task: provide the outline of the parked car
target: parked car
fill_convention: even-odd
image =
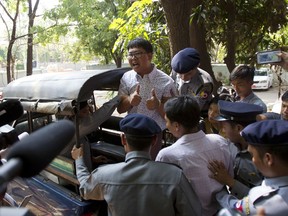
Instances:
[[[272,71],[268,68],[260,68],[255,70],[254,78],[254,82],[252,86],[252,89],[261,89],[268,90],[271,86],[272,88],[273,82],[273,76]]]
[[[10,100],[19,100],[21,103],[25,112],[23,116],[16,121],[13,125],[18,133],[26,132],[30,133],[59,119],[72,117],[76,127],[75,140],[76,145],[79,145],[84,135],[88,143],[89,151],[86,151],[84,157],[92,171],[98,164],[94,163],[93,157],[100,155],[105,155],[111,163],[124,161],[125,155],[124,149],[121,144],[119,126],[119,122],[122,117],[115,114],[115,106],[105,106],[108,104],[114,102],[116,93],[118,89],[121,77],[130,68],[121,68],[109,70],[53,73],[38,74],[20,78],[8,84],[3,90],[3,101]],[[26,206],[30,211],[36,215],[107,215],[107,207],[105,201],[93,201],[83,200],[78,192],[79,184],[76,175],[74,162],[70,155],[60,154],[52,162],[49,166],[38,175],[31,178],[25,179],[18,177],[9,183],[7,189],[6,193],[9,198],[5,200],[5,205],[18,206]],[[93,111],[94,120],[92,126],[87,128],[83,133],[78,114],[80,107],[79,103],[84,101],[89,101]],[[47,136],[53,136],[53,134],[47,134]]]

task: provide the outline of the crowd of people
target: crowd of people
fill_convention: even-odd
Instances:
[[[119,113],[128,113],[120,122],[121,138],[126,154],[125,162],[115,164],[101,165],[91,172],[86,166],[83,159],[83,148],[74,147],[70,153],[75,160],[77,176],[80,184],[80,192],[84,199],[104,200],[108,203],[108,215],[164,215],[211,216],[219,214],[224,209],[231,215],[288,215],[288,123],[288,92],[283,93],[281,114],[267,113],[266,105],[252,90],[254,68],[247,65],[240,65],[233,70],[230,75],[230,81],[236,93],[235,102],[226,97],[218,95],[213,95],[214,84],[210,74],[200,68],[200,54],[195,48],[186,48],[179,51],[171,60],[172,71],[170,76],[158,69],[153,63],[153,48],[150,42],[142,38],[136,38],[128,44],[128,60],[132,70],[124,74],[120,82],[118,94],[120,101],[117,107]],[[170,146],[163,148],[162,143],[162,134],[166,128],[177,140]],[[288,70],[288,53],[281,53],[283,60],[279,65]],[[204,130],[200,125],[200,118],[206,118]]]

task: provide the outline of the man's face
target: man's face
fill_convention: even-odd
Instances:
[[[128,61],[133,70],[140,74],[144,72],[148,69],[151,69],[152,53],[148,53],[142,48],[136,47],[128,50]]]
[[[281,109],[281,113],[282,117],[284,120],[288,120],[288,101],[282,101]]]
[[[267,176],[268,173],[266,173],[266,167],[263,159],[259,154],[259,153],[255,147],[251,145],[250,146],[249,144],[247,149],[250,154],[251,154],[252,160],[252,161],[258,170],[265,176]]]
[[[223,121],[221,122],[221,126],[223,133],[224,133],[226,138],[230,140],[231,142],[236,143],[240,143],[242,138],[240,134],[240,125],[233,125],[228,121]]]
[[[166,127],[169,131],[174,137],[178,138],[180,137],[178,125],[176,122],[171,122],[169,118],[165,115],[165,118],[164,116],[166,123]]]
[[[246,80],[242,79],[236,79],[232,81],[231,82],[231,83],[237,94],[241,99],[247,97],[252,91],[252,86],[253,82],[251,81]]]
[[[179,74],[179,77],[184,81],[190,81],[193,76],[194,76],[196,72],[196,68],[194,69],[193,69],[188,72],[183,74]]]
[[[219,122],[213,119],[218,116],[219,116],[219,109],[218,104],[213,103],[209,106],[208,113],[208,119],[210,123],[214,124],[218,124]]]

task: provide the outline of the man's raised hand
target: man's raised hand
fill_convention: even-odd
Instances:
[[[147,98],[146,105],[149,110],[153,110],[157,109],[160,105],[161,103],[157,97],[156,94],[154,87],[151,91],[151,97],[152,98],[148,99]]]
[[[136,89],[129,97],[129,101],[131,106],[138,106],[140,104],[142,97],[141,99],[140,92],[140,87],[139,83],[136,87]]]

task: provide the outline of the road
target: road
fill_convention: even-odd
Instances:
[[[268,90],[254,90],[254,93],[259,97],[266,103],[268,110],[268,111],[272,111],[271,110],[273,106],[277,100],[278,98],[279,86],[274,86],[276,87],[273,87]],[[282,88],[281,86],[281,95],[288,89],[287,86],[283,86]]]

